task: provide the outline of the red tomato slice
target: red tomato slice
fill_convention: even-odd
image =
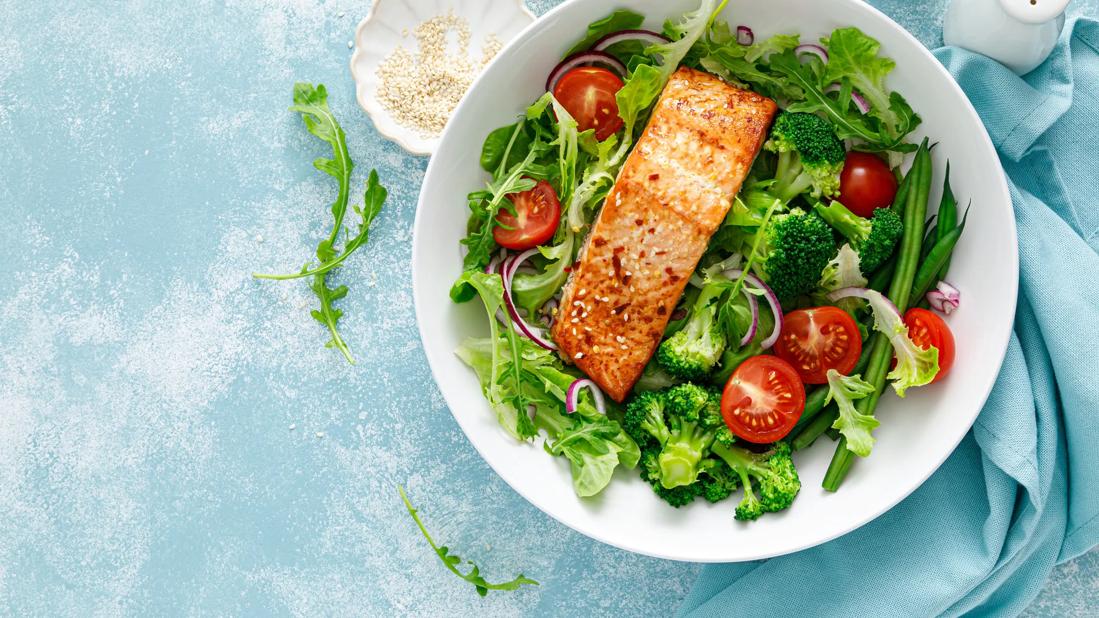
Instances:
[[[846,376],[855,366],[862,351],[861,337],[854,319],[844,310],[829,305],[815,308],[798,310],[785,314],[783,327],[774,348],[775,354],[792,365],[805,384],[827,384],[827,370],[834,369]]]
[[[882,159],[871,153],[852,151],[847,154],[842,174],[839,201],[855,214],[866,218],[871,217],[875,209],[891,205],[895,197],[898,186],[896,179],[889,167]]]
[[[624,86],[623,81],[614,73],[601,67],[577,67],[567,72],[560,79],[554,89],[554,96],[577,122],[579,131],[594,129],[596,138],[601,141],[616,133],[623,125],[619,112],[615,95]]]
[[[526,250],[545,243],[553,237],[559,223],[561,211],[559,200],[552,186],[544,180],[539,180],[533,189],[519,193],[509,194],[508,198],[513,203],[515,211],[514,215],[505,208],[501,208],[496,217],[497,226],[493,227],[493,238],[499,246],[514,250]]]
[[[794,427],[804,410],[805,404],[805,391],[796,371],[786,361],[771,355],[759,355],[744,361],[733,373],[724,389],[721,406],[723,418],[731,431],[740,438],[749,442],[763,444],[774,442],[786,436]]]
[[[953,365],[955,357],[955,342],[952,333],[946,324],[936,313],[920,308],[912,308],[907,311],[904,317],[904,321],[909,330],[909,336],[915,344],[924,349],[933,346],[939,350],[939,371],[932,383],[937,382],[943,378]]]

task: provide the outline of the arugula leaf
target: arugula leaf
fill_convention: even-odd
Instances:
[[[496,412],[502,425],[518,439],[525,440],[537,435],[536,429],[526,412],[527,404],[522,389],[517,387],[507,388],[502,382],[505,371],[509,371],[513,385],[521,384],[521,369],[522,359],[519,339],[508,312],[504,308],[504,288],[501,275],[468,270],[458,281],[475,289],[482,299],[489,317],[490,336],[492,341],[500,341],[498,315],[502,314],[505,319],[505,338],[509,346],[510,360],[504,361],[498,345],[492,348],[490,372],[484,388],[486,397]]]
[[[342,338],[337,329],[337,323],[343,314],[343,310],[333,307],[332,303],[345,297],[349,291],[347,285],[341,285],[335,288],[328,288],[325,274],[314,275],[311,289],[319,300],[320,308],[311,311],[312,317],[327,328],[331,336],[325,347],[338,349],[350,364],[355,363],[349,348]]]
[[[350,179],[353,166],[347,147],[345,134],[332,113],[327,103],[327,92],[324,84],[318,84],[315,88],[312,84],[299,82],[295,84],[293,92],[293,105],[288,109],[300,113],[307,130],[315,136],[331,145],[333,150],[333,159],[317,158],[313,163],[315,168],[336,178],[339,183],[339,192],[336,200],[331,206],[334,222],[332,230],[325,244],[329,249],[337,239],[347,207],[349,195]]]
[[[319,309],[311,310],[311,316],[328,329],[330,338],[325,347],[338,349],[349,363],[355,364],[350,349],[337,330],[338,322],[343,314],[342,310],[334,307],[333,303],[345,297],[348,292],[348,286],[328,287],[327,275],[339,266],[356,250],[368,241],[370,225],[380,212],[387,197],[387,190],[380,184],[376,170],[370,172],[365,190],[363,207],[354,207],[361,219],[356,236],[349,241],[341,252],[336,244],[342,230],[347,235],[347,228],[343,224],[348,205],[350,181],[353,165],[348,151],[345,134],[328,106],[326,87],[322,84],[296,83],[293,92],[293,104],[289,110],[300,113],[308,132],[332,146],[333,158],[317,158],[313,163],[315,168],[337,179],[339,186],[338,194],[330,209],[333,216],[332,229],[328,236],[319,242],[315,254],[318,264],[312,267],[307,263],[298,273],[277,275],[253,273],[253,278],[283,280],[313,277],[310,287],[319,302]]]
[[[468,573],[462,573],[458,568],[463,559],[458,555],[454,553],[446,546],[438,546],[427,530],[419,515],[419,511],[410,502],[403,487],[398,485],[399,494],[406,508],[422,534],[447,569],[463,580],[473,585],[480,596],[485,597],[490,590],[497,591],[516,591],[523,585],[540,585],[537,581],[520,574],[511,581],[499,583],[489,583],[481,574],[478,566],[471,561],[467,561],[471,568]]]
[[[577,42],[565,55],[566,57],[588,49],[600,39],[609,34],[623,30],[637,29],[644,23],[644,17],[638,13],[625,9],[619,9],[607,16],[588,25],[587,32],[584,38]]]
[[[378,175],[376,170],[371,170],[364,194],[364,203],[363,207],[355,206],[354,209],[361,218],[358,231],[355,237],[348,241],[342,252],[335,256],[335,248],[325,243],[325,255],[331,256],[317,266],[311,267],[306,266],[300,273],[274,275],[253,273],[253,277],[260,279],[279,280],[288,280],[324,274],[338,267],[356,250],[369,240],[370,225],[380,212],[388,195],[387,189],[380,184]]]

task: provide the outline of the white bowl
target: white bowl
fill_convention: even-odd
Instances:
[[[354,39],[355,49],[350,62],[358,102],[371,118],[379,132],[412,154],[431,155],[441,138],[425,136],[416,130],[399,124],[376,97],[379,87],[377,70],[382,61],[397,47],[403,47],[414,54],[418,48],[417,41],[411,33],[421,23],[433,17],[451,12],[468,20],[470,31],[469,54],[471,58],[479,58],[489,35],[494,35],[504,45],[533,22],[535,17],[525,6],[522,0],[500,0],[492,3],[481,0],[375,0],[368,13],[358,25]]]
[[[881,41],[884,52],[898,63],[890,85],[903,93],[925,121],[914,139],[927,135],[940,144],[934,149],[935,187],[940,186],[947,159],[951,160],[953,189],[963,205],[974,200],[967,227],[954,259],[950,279],[963,293],[962,308],[948,319],[957,341],[958,359],[947,381],[911,391],[905,400],[886,395],[877,411],[882,423],[872,456],[856,462],[840,491],[830,495],[819,487],[835,446],[827,437],[795,458],[804,486],[792,508],[748,524],[733,521],[735,499],[714,505],[699,501],[678,511],[657,499],[635,471],[620,471],[609,487],[596,499],[580,499],[573,494],[567,461],[549,456],[536,444],[518,443],[503,432],[482,396],[476,377],[453,353],[463,337],[487,333],[486,315],[479,302],[454,305],[446,294],[460,271],[460,245],[468,213],[464,196],[484,183],[477,161],[480,144],[489,130],[509,122],[542,93],[545,76],[565,49],[585,31],[585,26],[620,4],[613,0],[572,0],[550,12],[514,40],[480,78],[455,113],[428,168],[422,188],[414,230],[413,279],[417,317],[425,351],[436,380],[456,420],[482,456],[511,487],[550,516],[588,536],[623,549],[664,558],[704,562],[727,562],[767,558],[814,546],[851,531],[885,512],[921,485],[950,454],[970,428],[993,385],[1005,354],[1014,314],[1018,277],[1016,233],[1007,185],[994,148],[975,111],[951,77],[917,40],[881,13],[860,0],[777,0],[733,3],[719,19],[750,25],[758,36],[797,31],[808,41],[837,27],[853,25]],[[665,18],[694,7],[694,0],[637,0],[630,7],[648,16],[647,26],[658,28]],[[937,187],[931,203],[939,203]]]

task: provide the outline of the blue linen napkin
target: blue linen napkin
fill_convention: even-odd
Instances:
[[[1079,18],[1068,23],[1057,49],[1045,64],[1021,79],[991,59],[952,47],[934,52],[960,83],[986,124],[1009,178],[1019,234],[1020,290],[1014,331],[1000,376],[972,431],[937,473],[897,507],[853,533],[813,549],[767,561],[706,566],[680,609],[681,615],[842,615],[847,616],[1016,615],[1037,595],[1055,564],[1083,554],[1099,541],[1099,269],[1099,22]]]

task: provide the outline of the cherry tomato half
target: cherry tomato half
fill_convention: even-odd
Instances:
[[[769,355],[759,355],[746,360],[735,370],[725,387],[721,401],[722,414],[726,424],[735,435],[748,442],[763,444],[774,442],[786,436],[794,427],[805,408],[805,392],[803,384],[792,366],[782,359]]]
[[[875,209],[891,205],[897,192],[898,185],[895,177],[886,163],[879,157],[870,153],[852,151],[847,154],[842,174],[839,201],[853,213],[862,217],[871,217]]]
[[[919,308],[912,308],[907,311],[904,317],[904,321],[909,330],[909,336],[915,344],[926,350],[932,345],[939,350],[939,371],[932,383],[937,382],[943,378],[953,365],[955,357],[955,342],[951,331],[942,318],[930,311]]]
[[[846,376],[856,365],[862,350],[861,336],[854,320],[847,312],[837,307],[823,306],[814,308],[798,310],[785,314],[782,330],[774,348],[776,355],[791,364],[805,384],[827,384],[827,370],[834,369]]]
[[[552,186],[544,180],[539,180],[533,189],[524,192],[507,195],[516,210],[514,215],[505,208],[501,208],[496,217],[497,226],[493,227],[493,238],[499,246],[514,250],[526,250],[547,242],[553,237],[559,223],[561,211],[559,200]]]
[[[624,85],[622,80],[610,70],[598,67],[577,67],[565,73],[558,82],[553,92],[554,96],[577,122],[579,131],[594,129],[596,138],[601,141],[616,133],[623,125],[619,112],[615,95]]]

